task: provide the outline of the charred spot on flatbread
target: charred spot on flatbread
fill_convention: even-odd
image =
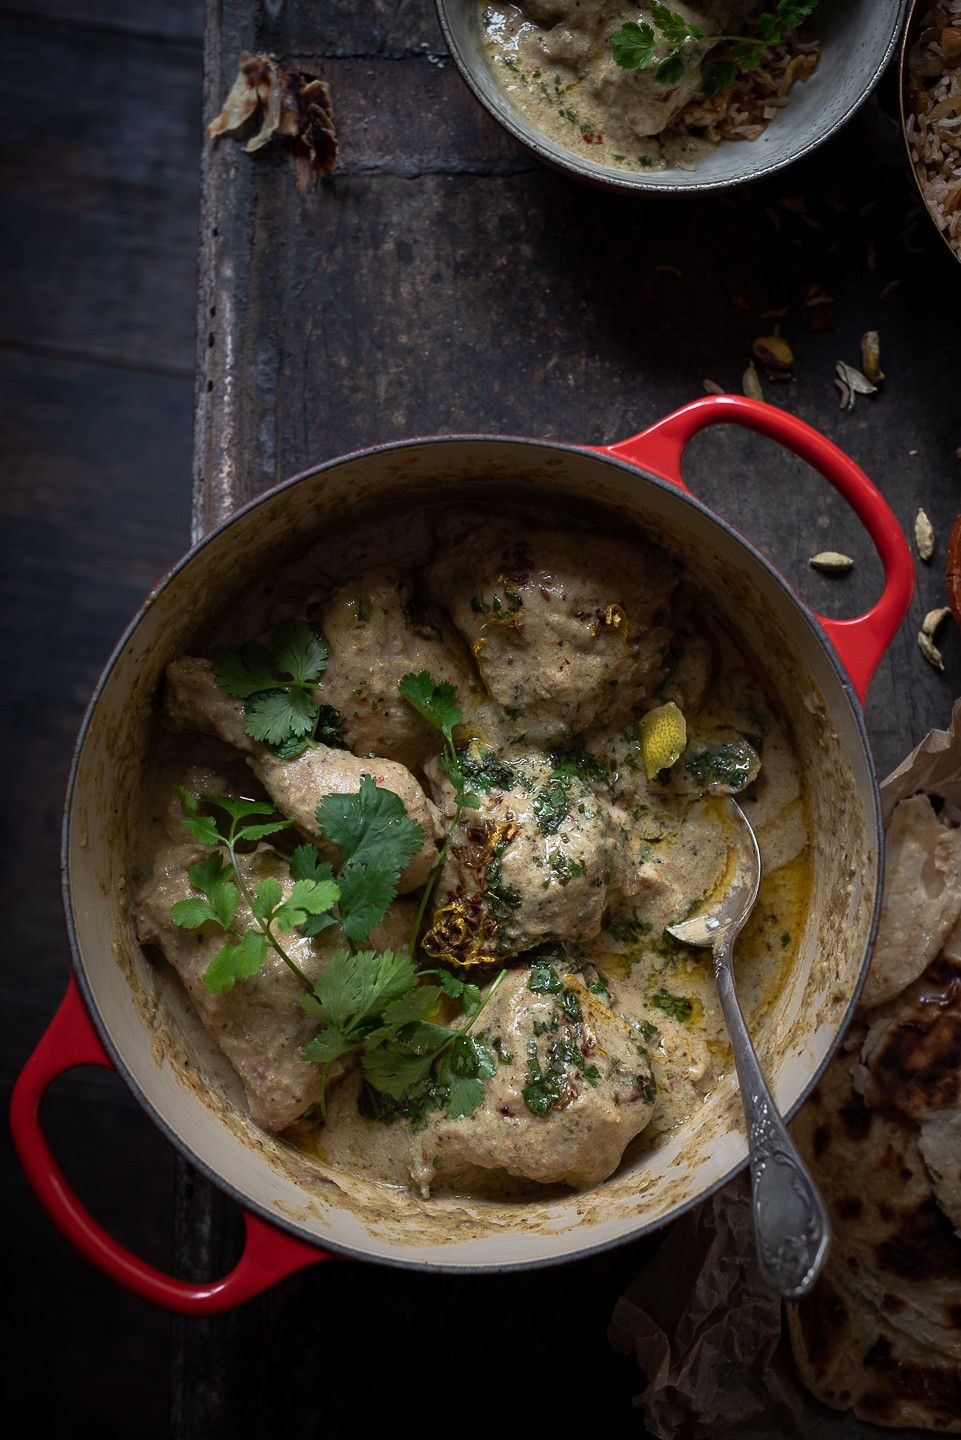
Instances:
[[[895,1108],[912,1119],[961,1104],[961,964],[943,954],[934,960],[919,980],[910,985],[894,1008],[885,1005],[877,1012],[864,1044],[865,1080],[863,1092],[868,1106]]]
[[[809,1296],[787,1307],[788,1332],[798,1374],[808,1390],[823,1403],[877,1425],[924,1428],[944,1433],[961,1433],[961,1239],[939,1200],[921,1146],[922,1124],[898,1105],[875,1103],[885,1094],[866,1060],[898,1053],[909,1068],[912,1062],[902,1049],[897,1002],[891,1002],[881,1023],[869,1025],[872,1015],[853,1025],[817,1087],[792,1124],[793,1133],[821,1188],[832,1219],[833,1240],[827,1266]],[[947,994],[940,965],[916,982],[918,995]],[[893,1085],[894,1066],[887,1066],[886,1081]],[[905,1000],[909,1011],[918,996]]]

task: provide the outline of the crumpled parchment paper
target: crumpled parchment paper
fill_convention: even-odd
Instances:
[[[797,1380],[782,1326],[782,1302],[762,1282],[755,1255],[749,1176],[744,1172],[674,1224],[642,1272],[617,1302],[609,1328],[609,1341],[618,1352],[637,1356],[642,1387],[633,1399],[646,1434],[661,1440],[861,1440],[894,1434],[862,1423],[846,1413],[829,1411],[811,1398]],[[922,790],[961,808],[961,702],[956,701],[948,731],[932,730],[880,786],[885,820],[898,801]]]

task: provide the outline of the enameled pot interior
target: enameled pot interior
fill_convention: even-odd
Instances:
[[[875,87],[895,48],[908,0],[847,0],[842,4],[822,3],[816,15],[816,31],[822,43],[820,62],[811,79],[793,86],[788,105],[755,141],[725,141],[692,171],[673,169],[657,172],[602,165],[564,148],[547,138],[508,100],[494,78],[486,48],[481,0],[437,0],[438,14],[447,45],[467,85],[501,125],[548,163],[602,185],[660,193],[681,193],[735,187],[773,174],[809,154],[847,123]]]
[[[511,1204],[416,1196],[322,1171],[247,1120],[240,1085],[196,1019],[172,971],[144,956],[133,932],[130,857],[137,847],[138,809],[150,765],[163,667],[188,649],[199,623],[249,588],[250,577],[275,571],[307,544],[388,507],[499,501],[598,516],[621,527],[639,525],[679,553],[693,575],[764,664],[794,723],[809,787],[814,843],[814,895],[797,964],[757,1042],[777,1103],[788,1115],[798,1107],[828,1060],[850,1014],[863,976],[877,910],[880,824],[877,789],[859,708],[831,649],[808,613],[763,558],[695,501],[623,462],[569,447],[480,436],[410,442],[348,457],[282,486],[233,518],[194,550],[152,595],[116,650],[88,713],[71,776],[64,832],[65,892],[78,978],[100,1033],[119,1069],[157,1123],[190,1161],[248,1208],[329,1249],[397,1264],[451,1270],[532,1266],[587,1253],[661,1226],[716,1188],[745,1162],[746,1150],[739,1096],[732,1078],[719,1085],[695,1120],[650,1156],[590,1192]]]

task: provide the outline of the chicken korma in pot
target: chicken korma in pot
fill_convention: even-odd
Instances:
[[[166,668],[148,832],[137,878],[136,933],[158,965],[172,965],[201,1020],[241,1080],[252,1122],[288,1142],[323,1173],[351,1173],[428,1196],[439,1193],[507,1197],[594,1186],[683,1126],[733,1068],[708,959],[665,934],[724,882],[729,852],[721,797],[735,793],[757,832],[764,867],[760,900],[738,946],[739,988],[751,1028],[760,1027],[796,952],[810,890],[808,806],[795,740],[761,667],[709,605],[664,537],[597,531],[571,518],[513,508],[425,508],[400,520],[336,536],[260,582]]]

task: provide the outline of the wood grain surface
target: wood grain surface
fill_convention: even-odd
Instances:
[[[252,157],[230,136],[208,143],[200,119],[199,5],[154,2],[122,16],[105,0],[45,0],[27,12],[4,11],[1,34],[20,58],[6,101],[4,253],[14,277],[1,318],[4,585],[14,651],[4,737],[19,748],[4,871],[15,905],[14,945],[35,968],[5,970],[4,1076],[13,1078],[60,996],[69,963],[56,900],[58,811],[74,732],[99,668],[126,619],[163,569],[196,537],[276,481],[356,449],[423,434],[489,432],[599,445],[627,437],[714,385],[738,392],[754,340],[777,324],[796,354],[792,380],[764,386],[767,398],[821,430],[868,472],[909,534],[922,506],[938,537],[909,616],[872,684],[865,715],[881,776],[931,728],[946,725],[961,684],[961,635],[945,631],[943,673],[923,660],[914,639],[923,613],[943,601],[944,542],[961,502],[961,407],[958,394],[961,274],[921,211],[900,140],[893,73],[845,131],[802,164],[752,189],[698,199],[607,194],[542,167],[480,110],[445,53],[430,0],[209,0],[204,49],[203,125],[220,109],[242,52],[266,50],[322,75],[330,85],[342,151],[335,173],[304,191],[287,156],[270,148]],[[31,1323],[6,1359],[11,1383],[26,1376],[39,1417],[22,1435],[171,1435],[189,1440],[299,1433],[337,1437],[426,1424],[484,1437],[504,1424],[541,1433],[590,1425],[640,1436],[638,1367],[607,1344],[607,1321],[650,1249],[643,1243],[543,1272],[459,1279],[342,1262],[313,1267],[225,1317],[169,1322],[100,1281],[52,1232],[10,1164],[11,1267],[22,1306],[40,1290],[53,1321]],[[223,1274],[239,1248],[238,1210],[150,1131],[126,1090],[80,1076],[67,1082],[55,1132],[83,1184],[130,1243],[196,1280]],[[880,590],[881,569],[856,521],[821,480],[756,436],[725,432],[694,441],[684,471],[694,492],[770,556],[813,608],[826,615],[859,614]],[[840,409],[835,362],[857,364],[863,332],[879,331],[885,380],[879,393]],[[832,295],[833,330],[809,331],[798,298],[813,283]],[[842,578],[815,575],[807,558],[826,547],[850,552],[857,564]],[[71,101],[64,134],[47,124],[48,79]],[[59,1356],[75,1390],[47,1383]],[[193,501],[187,490],[193,424]]]
[[[764,385],[767,398],[824,432],[870,474],[909,535],[923,505],[939,539],[934,559],[918,568],[918,598],[872,685],[866,713],[880,774],[889,771],[930,727],[947,725],[961,674],[961,636],[946,635],[943,674],[922,659],[914,637],[925,610],[944,602],[944,543],[959,502],[961,424],[956,389],[961,277],[921,212],[902,150],[892,76],[844,133],[805,164],[747,191],[696,198],[638,197],[586,187],[539,165],[476,105],[444,51],[429,4],[340,4],[212,11],[208,33],[206,115],[216,114],[242,51],[266,50],[322,75],[330,85],[341,146],[339,168],[315,189],[304,191],[282,152],[249,156],[227,137],[204,153],[194,526],[199,533],[283,478],[357,449],[418,435],[484,431],[594,444],[626,438],[713,385],[739,392],[755,339],[777,327],[795,351],[793,379]],[[471,1435],[486,1434],[512,1406],[512,1425],[593,1424],[643,1434],[631,1401],[640,1377],[600,1339],[613,1301],[642,1263],[645,1244],[553,1271],[466,1280],[339,1263],[310,1269],[236,1315],[177,1325],[181,1434],[225,1434],[251,1412],[284,1428],[329,1425],[337,1435],[406,1414],[456,1415]],[[726,432],[698,438],[686,454],[685,476],[696,493],[767,553],[817,612],[834,616],[859,614],[879,594],[882,570],[855,518],[806,466],[752,435]],[[203,1187],[192,1188],[182,1238],[183,1262],[198,1276],[218,1269],[223,1200]],[[864,331],[879,331],[885,380],[881,391],[842,411],[835,364],[859,365]],[[799,300],[809,285],[832,296],[833,328],[809,330]],[[808,557],[830,547],[855,556],[855,568],[842,579],[813,573]],[[331,1383],[311,1387],[302,1338],[314,1314],[323,1337],[310,1352],[330,1366]],[[353,1357],[374,1367],[371,1386],[336,1383]],[[466,1359],[480,1379],[466,1419],[458,1409]],[[867,1428],[825,1418],[823,1435],[868,1436]],[[198,1383],[212,1369],[229,1378],[210,1393]]]

